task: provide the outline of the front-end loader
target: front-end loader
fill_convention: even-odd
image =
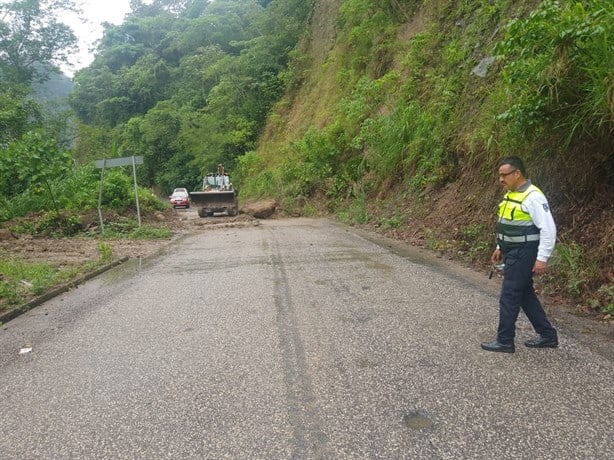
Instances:
[[[225,213],[229,216],[236,216],[238,213],[238,193],[230,181],[229,175],[225,171],[223,165],[219,164],[217,169],[217,173],[210,173],[206,175],[203,181],[202,191],[189,193],[190,197],[191,205],[197,208],[199,217],[213,216],[216,213]]]

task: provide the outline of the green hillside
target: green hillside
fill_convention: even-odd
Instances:
[[[494,212],[502,193],[495,174],[499,157],[518,154],[527,161],[530,177],[547,193],[559,228],[559,242],[544,290],[577,298],[585,304],[613,312],[614,156],[614,41],[614,5],[612,1],[552,2],[498,0],[484,1],[410,1],[331,0],[315,1],[308,34],[301,42],[289,70],[293,81],[270,115],[256,150],[239,158],[244,196],[274,196],[289,215],[331,213],[347,223],[369,225],[379,231],[478,264],[486,264],[493,248]]]
[[[363,225],[411,243],[421,245],[487,270],[494,243],[494,214],[502,193],[495,172],[500,157],[517,154],[527,161],[529,177],[547,193],[558,225],[559,239],[542,291],[572,300],[587,310],[614,315],[614,141],[614,0],[425,0],[134,0],[122,24],[106,24],[92,64],[76,73],[67,111],[48,109],[33,97],[35,86],[69,57],[77,38],[60,19],[76,2],[26,2],[10,0],[0,6],[0,223],[38,212],[55,225],[79,220],[98,206],[99,173],[92,160],[133,155],[145,158],[137,172],[140,203],[157,210],[174,187],[199,188],[203,176],[222,163],[230,171],[243,203],[264,197],[275,198],[286,215],[328,215],[353,225]],[[133,181],[126,170],[106,174],[102,205],[129,215]]]

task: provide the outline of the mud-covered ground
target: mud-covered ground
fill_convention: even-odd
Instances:
[[[76,271],[70,279],[77,279],[91,271],[93,266],[101,266],[103,251],[105,256],[104,263],[109,263],[125,258],[140,258],[149,256],[159,251],[181,235],[193,232],[200,232],[219,227],[233,227],[259,224],[258,220],[246,214],[231,217],[223,215],[205,218],[199,218],[195,209],[168,210],[150,215],[142,216],[142,226],[168,228],[172,233],[170,237],[150,239],[102,238],[97,230],[98,224],[97,215],[83,215],[82,221],[86,230],[80,236],[66,237],[51,237],[11,231],[17,226],[36,222],[37,217],[22,218],[12,222],[5,222],[0,228],[0,258],[11,259],[49,264],[61,270]],[[11,305],[0,293],[0,315],[20,305]],[[28,280],[23,280],[24,288],[22,294],[26,296],[24,303],[37,297],[33,294],[28,294]],[[4,276],[0,272],[0,280]]]
[[[257,225],[258,220],[244,214],[233,217],[223,215],[200,219],[194,209],[176,209],[158,213],[148,216],[142,216],[142,224],[152,227],[167,227],[174,233],[170,238],[146,239],[100,238],[97,232],[93,231],[81,236],[60,238],[54,237],[36,236],[5,231],[0,238],[0,254],[9,257],[15,257],[29,261],[38,261],[51,263],[60,266],[73,266],[100,259],[99,244],[103,244],[111,248],[113,260],[127,256],[131,258],[144,257],[153,254],[181,234],[200,231],[220,226]],[[6,223],[4,227],[10,227]]]

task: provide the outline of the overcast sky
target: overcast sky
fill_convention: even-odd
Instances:
[[[86,22],[81,22],[78,18],[73,15],[62,17],[62,21],[71,26],[79,40],[80,51],[71,61],[74,66],[73,70],[67,69],[63,71],[71,76],[78,69],[85,67],[91,63],[93,59],[93,55],[89,53],[89,49],[93,46],[94,42],[102,37],[102,22],[109,22],[115,24],[120,24],[123,20],[124,16],[130,9],[129,4],[129,0],[77,0],[76,2],[83,10]]]

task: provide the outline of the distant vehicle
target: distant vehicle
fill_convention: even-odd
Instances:
[[[178,207],[189,208],[190,206],[190,202],[188,190],[184,188],[176,188],[172,195],[168,197],[173,208],[180,208]]]
[[[208,173],[203,181],[202,191],[189,193],[192,204],[197,208],[199,217],[213,216],[216,213],[225,213],[229,216],[236,216],[238,213],[238,193],[230,181],[230,176],[226,173],[223,165],[219,163],[216,174]]]

